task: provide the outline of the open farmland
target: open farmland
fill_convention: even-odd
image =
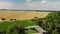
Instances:
[[[41,18],[46,16],[46,14],[47,16],[49,12],[43,12],[31,11],[21,11],[13,10],[15,11],[11,10],[0,10],[0,19],[3,18],[7,19],[5,20],[15,19],[20,20],[24,20],[33,19],[35,17]]]

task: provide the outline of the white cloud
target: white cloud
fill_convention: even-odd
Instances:
[[[45,3],[48,2],[44,0],[40,3]]]
[[[25,9],[36,10],[59,10],[60,8],[60,2],[49,2],[49,1],[45,3],[41,3],[39,0],[38,2],[34,2],[24,3],[24,6],[21,6],[20,10],[21,8]],[[44,0],[44,2],[45,2],[45,1]]]
[[[31,2],[33,0],[26,0],[27,2]]]
[[[29,1],[25,3],[21,5],[22,4],[18,5],[17,3],[17,5],[13,3],[6,1],[4,2],[0,1],[0,10],[2,8],[3,9],[7,9],[12,8],[10,9],[15,9],[28,10],[59,10],[60,8],[60,2],[53,2],[42,0],[42,1],[30,2],[33,0],[27,0]]]
[[[6,9],[11,8],[15,5],[13,3],[6,1],[5,2],[1,1],[0,2],[0,9]]]

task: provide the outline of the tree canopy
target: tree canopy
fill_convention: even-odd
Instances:
[[[46,17],[38,19],[37,24],[38,22],[38,25],[42,27],[44,29],[50,34],[60,34],[60,12],[53,12],[49,13]]]

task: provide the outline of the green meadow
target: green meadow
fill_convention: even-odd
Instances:
[[[25,27],[37,25],[32,21],[28,20],[22,20],[20,21],[5,21],[0,23],[0,32],[5,32],[6,33],[10,31],[10,29],[14,28],[15,30],[14,26],[15,28],[15,26],[19,28],[21,27]]]

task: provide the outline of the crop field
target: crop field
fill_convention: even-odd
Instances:
[[[34,30],[24,30],[25,27],[32,26],[36,26],[37,25],[36,21],[37,22],[35,19],[35,18],[39,19],[37,18],[42,18],[48,15],[49,12],[41,12],[33,11],[29,10],[31,11],[21,10],[0,10],[0,34],[21,34],[18,32],[30,34],[31,33],[36,33],[36,31]],[[5,20],[6,20],[6,21],[5,22]],[[13,20],[13,21],[12,22],[12,20]],[[2,21],[2,22],[1,23],[1,21]],[[22,31],[21,32],[21,30],[22,30]]]
[[[20,10],[22,11],[14,10],[0,10],[0,19],[3,18],[5,18],[7,20],[13,19],[22,20],[34,19],[34,17],[42,18],[46,16],[46,14],[47,16],[49,12],[43,12],[31,11],[26,11]]]
[[[0,34],[21,34],[19,33],[23,34],[21,33],[26,34],[31,34],[35,33],[33,34],[38,33],[34,28],[30,28],[26,29],[26,27],[33,26],[37,26],[38,25],[39,26],[46,31],[47,34],[56,34],[54,33],[58,34],[56,33],[60,34],[60,12],[46,12],[42,11],[44,12],[40,11],[35,11],[29,10],[31,11],[23,10],[0,10],[0,20],[2,20],[2,22],[0,22]],[[6,20],[6,21],[5,22],[5,20]],[[8,21],[7,22],[7,20],[8,20]],[[9,20],[10,20],[10,21],[9,22]]]

